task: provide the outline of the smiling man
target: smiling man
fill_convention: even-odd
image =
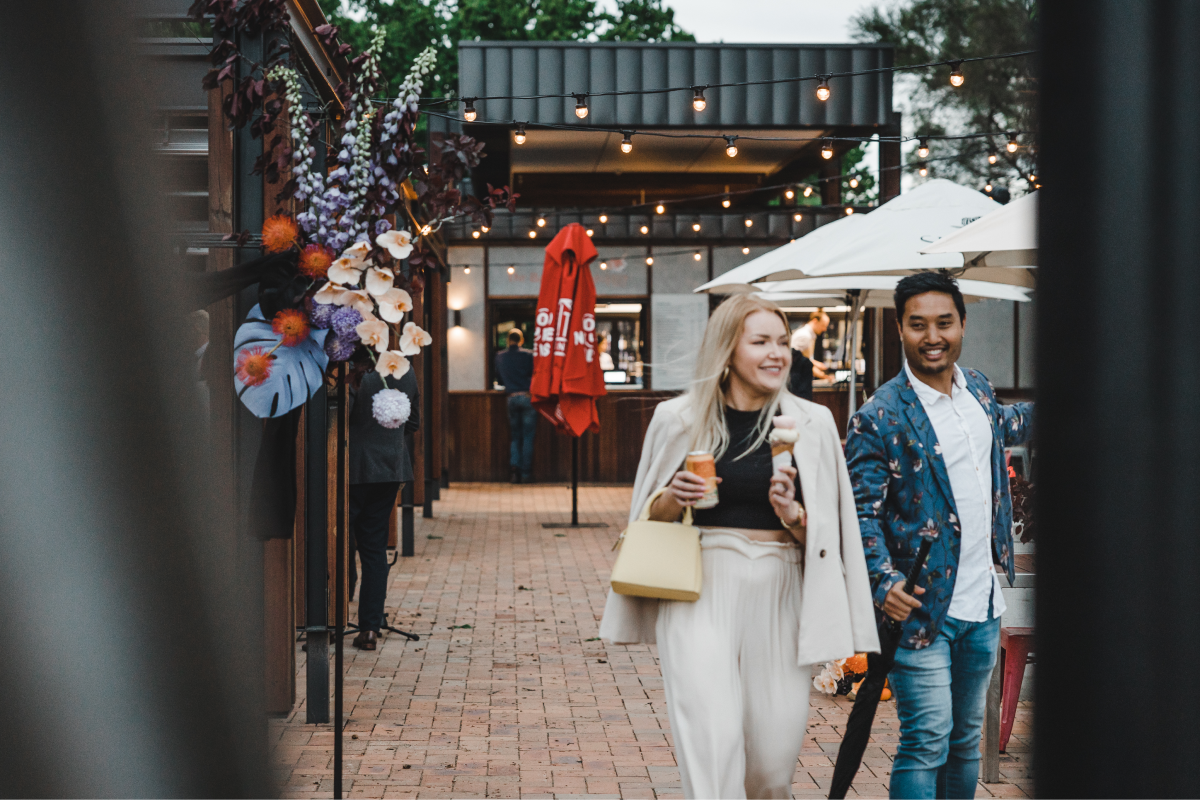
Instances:
[[[896,285],[895,305],[906,361],[904,371],[882,386],[852,419],[846,442],[846,453],[875,602],[891,618],[903,622],[903,633],[890,679],[896,695],[902,735],[892,767],[890,793],[893,798],[974,798],[978,776],[981,734],[988,684],[999,646],[999,621],[1005,605],[993,563],[999,564],[1013,581],[1012,510],[1003,448],[1028,441],[1032,427],[1032,404],[1001,405],[984,374],[957,366],[967,325],[964,301],[956,282],[942,271],[907,276]],[[904,578],[924,537],[933,540],[927,564],[913,596],[903,591]]]

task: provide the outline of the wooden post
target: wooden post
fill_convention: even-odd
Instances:
[[[878,154],[879,164],[879,205],[897,196],[901,193],[902,161],[901,146],[899,141],[882,141],[879,146]],[[880,132],[881,137],[897,137],[901,135],[901,124],[902,116],[900,112],[893,112],[893,119],[891,124],[883,128]]]

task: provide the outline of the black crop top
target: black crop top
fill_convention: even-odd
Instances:
[[[784,527],[767,497],[773,470],[770,445],[766,440],[752,453],[738,459],[753,438],[760,411],[740,411],[727,406],[725,410],[725,419],[730,435],[730,443],[722,457],[716,463],[716,475],[724,480],[718,485],[719,504],[712,508],[693,510],[693,523],[701,527],[779,530]],[[797,486],[797,500],[801,494]]]

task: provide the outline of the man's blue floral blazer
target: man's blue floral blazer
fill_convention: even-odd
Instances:
[[[894,584],[905,579],[923,537],[934,539],[920,583],[927,591],[920,599],[922,607],[913,612],[903,626],[901,645],[916,650],[931,644],[944,623],[952,595],[960,551],[961,530],[946,468],[934,429],[904,370],[897,376],[880,387],[852,419],[846,441],[846,455],[875,602],[879,608]],[[992,474],[993,490],[993,555],[1013,582],[1012,510],[1003,448],[1027,442],[1032,433],[1033,404],[1002,405],[998,401],[987,377],[974,370],[963,370],[968,388],[988,414],[993,430]]]

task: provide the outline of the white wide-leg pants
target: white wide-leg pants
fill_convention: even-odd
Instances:
[[[660,601],[656,633],[670,724],[685,798],[790,798],[792,781],[806,730],[811,666],[796,664],[802,584],[799,546],[756,542],[734,532],[706,529],[702,533],[703,584],[700,599],[695,602]]]

